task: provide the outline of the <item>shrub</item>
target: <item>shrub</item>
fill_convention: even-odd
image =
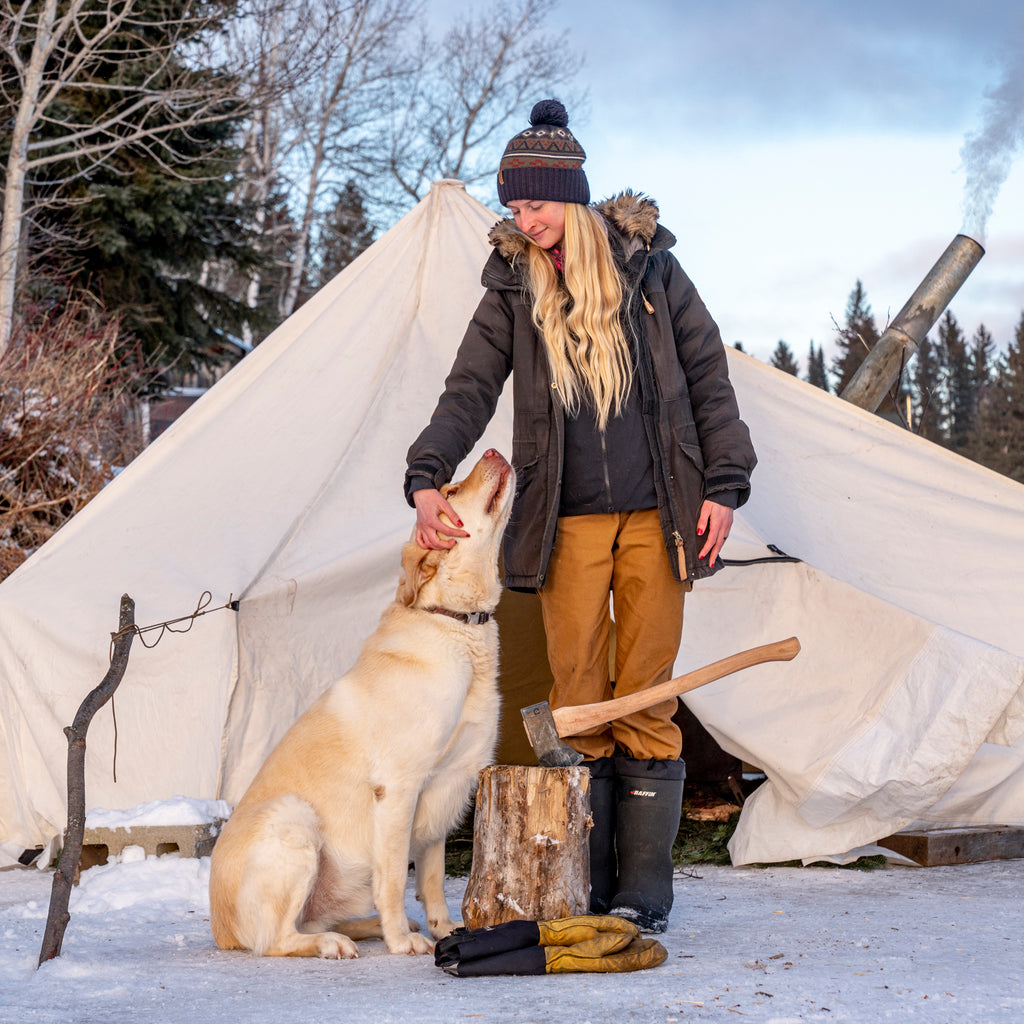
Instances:
[[[75,299],[31,315],[20,327],[0,361],[0,579],[4,578],[86,504],[112,478],[114,465],[127,462],[142,446],[126,414],[130,392],[140,378],[140,371],[125,354],[118,323],[107,320],[99,306],[85,299]]]

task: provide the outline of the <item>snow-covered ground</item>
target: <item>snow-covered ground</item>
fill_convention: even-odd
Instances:
[[[631,974],[458,979],[445,974],[427,957],[389,957],[379,941],[361,943],[361,959],[345,961],[259,959],[216,949],[209,930],[207,888],[210,859],[151,858],[135,847],[117,862],[85,871],[74,894],[61,957],[36,970],[53,874],[23,867],[0,872],[0,1021],[22,1024],[84,1024],[117,1020],[174,1024],[268,1021],[278,1024],[334,1019],[346,1022],[449,1024],[456,1022],[557,1022],[561,1024],[743,1020],[779,1024],[797,1021],[857,1022],[928,1021],[940,1024],[1024,1020],[1024,860],[926,869],[892,867],[867,873],[835,868],[742,869],[707,867],[677,874],[671,928],[662,938],[670,957],[660,968]],[[465,879],[450,879],[447,890],[454,911],[461,902]],[[419,916],[410,885],[407,898],[412,917]]]

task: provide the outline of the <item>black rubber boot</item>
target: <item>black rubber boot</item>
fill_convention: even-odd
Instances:
[[[673,899],[673,874],[672,847],[679,828],[686,764],[681,760],[642,760],[621,756],[614,759],[617,778],[616,843],[618,862],[618,889],[611,902],[609,913],[631,920],[644,932],[660,933],[666,930]]]
[[[618,874],[615,847],[615,814],[617,798],[617,784],[613,757],[602,757],[584,764],[590,771],[590,803],[593,825],[589,833],[590,869],[590,914],[606,914],[617,889]]]

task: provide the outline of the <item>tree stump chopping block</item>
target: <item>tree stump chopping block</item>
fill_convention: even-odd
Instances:
[[[466,928],[478,928],[515,920],[548,920],[589,913],[589,855],[588,834],[592,824],[589,793],[590,773],[585,767],[558,768],[512,765],[486,767],[480,774],[475,809],[472,867],[461,910]]]

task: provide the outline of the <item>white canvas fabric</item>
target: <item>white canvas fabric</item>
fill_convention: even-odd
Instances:
[[[747,802],[729,849],[734,863],[810,860],[858,848],[904,827],[1020,823],[1024,818],[1024,635],[1017,624],[1024,621],[1024,488],[879,418],[738,353],[730,353],[730,372],[759,457],[750,499],[724,552],[730,560],[758,557],[769,543],[802,562],[729,568],[695,591],[687,605],[684,648],[676,669],[688,669],[734,650],[796,634],[804,649],[793,663],[757,667],[689,694],[685,700],[726,748],[764,769],[769,779]]]
[[[428,419],[462,334],[483,291],[479,274],[490,249],[485,236],[498,217],[454,183],[438,183],[426,199],[252,352],[103,491],[84,511],[0,586],[0,736],[0,837],[28,846],[43,842],[65,826],[66,742],[62,730],[106,671],[110,633],[116,628],[120,594],[133,596],[140,626],[189,614],[205,590],[216,607],[238,599],[239,611],[218,611],[197,620],[188,635],[168,634],[150,651],[135,640],[125,679],[116,693],[116,778],[114,782],[114,727],[110,707],[97,714],[88,733],[87,796],[89,807],[124,808],[177,795],[237,800],[266,754],[308,702],[348,667],[396,589],[400,546],[410,535],[414,518],[402,495],[405,450]],[[478,451],[492,444],[509,454],[510,418],[502,408]]]
[[[425,424],[482,289],[480,275],[495,214],[471,198],[458,182],[440,182],[425,200],[251,353],[0,588],[0,840],[3,851],[45,843],[66,825],[64,727],[104,673],[121,593],[133,595],[139,625],[185,616],[209,590],[212,610],[183,635],[167,634],[150,650],[135,642],[124,681],[115,696],[116,732],[110,707],[98,713],[88,733],[88,807],[124,808],[174,795],[236,801],[271,747],[309,701],[349,666],[396,586],[399,551],[414,523],[401,492],[405,450]],[[694,692],[686,700],[725,747],[765,769],[770,780],[748,801],[731,847],[736,864],[841,854],[915,822],[934,824],[1024,821],[1024,636],[1022,488],[735,351],[729,353],[733,379],[760,461],[725,555],[732,560],[763,557],[770,543],[802,561],[733,567],[698,585],[688,599],[679,673],[760,643],[797,635],[804,651],[789,664],[759,666]],[[511,417],[505,400],[470,461],[491,445],[509,454]],[[504,646],[540,643],[537,637],[502,636]]]

